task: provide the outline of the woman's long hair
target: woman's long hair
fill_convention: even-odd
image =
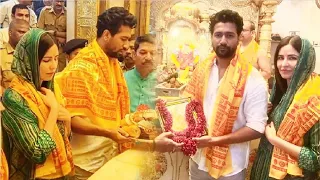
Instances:
[[[47,33],[43,34],[42,33],[39,43],[38,57],[39,63],[40,65],[40,63],[43,58],[45,54],[55,43],[52,37]]]
[[[287,90],[288,87],[287,80],[281,77],[279,70],[277,66],[277,62],[280,50],[281,50],[281,48],[287,45],[291,45],[296,51],[300,53],[302,44],[302,41],[300,37],[298,36],[288,36],[281,40],[279,44],[276,49],[274,57],[275,76],[275,81],[276,91],[275,96],[272,103],[274,107],[279,104],[280,100]]]
[[[302,39],[298,36],[290,36],[283,39],[278,46],[276,50],[274,62],[275,68],[275,79],[273,88],[270,97],[270,101],[273,105],[273,109],[269,115],[269,120],[275,122],[276,129],[278,129],[285,115],[293,100],[295,95],[301,86],[309,79],[315,68],[315,64],[316,58],[314,49],[309,41],[305,39]],[[300,52],[298,60],[289,84],[288,84],[286,80],[282,78],[277,67],[277,63],[279,52],[283,47],[290,44],[297,52]]]

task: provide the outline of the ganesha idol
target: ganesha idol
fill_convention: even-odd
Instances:
[[[179,46],[179,48],[171,55],[171,59],[172,61],[176,66],[178,68],[181,70],[184,70],[188,69],[192,71],[194,66],[199,60],[199,52],[196,50],[194,45],[190,43],[186,43],[184,44]]]

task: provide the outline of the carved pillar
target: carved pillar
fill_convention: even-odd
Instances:
[[[124,8],[130,12],[130,0],[124,0]]]
[[[67,17],[67,26],[68,24],[67,33],[67,41],[68,41],[75,38],[76,36],[76,23],[75,25],[76,21],[76,2],[74,1],[67,1],[67,14],[68,12]]]
[[[107,8],[108,6],[108,1],[104,0],[100,0],[99,4],[100,2],[99,7],[99,14],[103,13]]]
[[[125,3],[125,1],[123,0],[107,0],[108,6],[107,4],[107,9],[113,7],[124,7]],[[106,0],[102,0],[104,1]]]
[[[96,39],[96,29],[97,17],[100,13],[99,10],[100,1],[92,0],[82,0],[80,1],[75,1],[76,5],[76,28],[75,37],[77,38],[81,38],[88,39],[90,43],[95,37]]]
[[[262,54],[268,57],[270,57],[271,41],[272,25],[271,25],[274,21],[272,18],[275,12],[275,10],[277,6],[279,3],[279,1],[275,0],[264,0],[261,7],[260,16],[263,18],[260,20],[260,24],[261,26],[259,40],[260,38],[260,50]]]
[[[150,16],[150,0],[138,0],[140,1],[136,1],[136,14],[135,14],[137,18],[137,23],[135,35],[138,36],[144,35],[145,34],[149,32]]]

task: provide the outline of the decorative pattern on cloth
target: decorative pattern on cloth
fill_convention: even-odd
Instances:
[[[303,138],[306,133],[320,120],[320,93],[319,89],[314,87],[320,87],[320,79],[316,74],[312,74],[306,84],[301,87],[296,94],[277,132],[277,136],[286,141],[299,146],[303,146]],[[298,162],[282,150],[276,147],[274,147],[271,161],[270,172],[269,176],[278,179],[282,179],[288,174],[286,173],[296,176],[303,176],[302,170],[299,166]]]
[[[116,128],[120,126],[120,120],[124,118],[129,112],[129,98],[127,86],[120,66],[117,60],[110,60],[100,47],[95,39],[93,42],[79,52],[79,53],[63,71],[57,75],[55,79],[60,87],[64,96],[67,100],[66,107],[73,116],[78,115],[88,117],[91,121],[91,122],[104,128]]]
[[[156,152],[143,151],[131,149],[124,152],[113,158],[109,161],[100,169],[93,175],[88,179],[91,180],[105,179],[116,180],[157,180],[161,178],[167,169],[167,161],[164,154]]]
[[[219,88],[215,105],[213,108],[213,114],[210,119],[211,123],[211,127],[209,129],[209,136],[221,136],[232,132],[233,125],[237,117],[238,111],[243,95],[247,78],[250,73],[251,73],[252,67],[248,62],[239,57],[239,49],[238,49],[235,56],[231,61],[230,64],[221,80],[221,84]],[[210,175],[217,179],[232,172],[232,165],[231,154],[228,146],[213,146],[215,147],[205,148],[206,164]],[[213,64],[216,59],[215,54],[213,54],[198,66],[193,74],[192,78],[185,90],[185,95],[190,96],[203,102],[203,98],[206,93],[206,90],[208,86],[208,81]]]
[[[8,90],[8,92],[14,90],[28,103],[28,107],[37,118],[39,129],[43,129],[45,125],[47,117],[49,116],[49,108],[44,103],[38,92],[41,86],[40,79],[38,53],[39,43],[41,36],[47,32],[40,29],[32,29],[22,37],[17,46],[14,54],[14,58],[12,66],[12,70],[17,76],[12,81]],[[59,130],[58,125],[56,125],[52,137],[56,146],[51,153],[47,156],[46,161],[42,164],[37,164],[35,171],[35,178],[41,178],[50,179],[57,178],[69,175],[73,168],[71,149],[67,134],[62,134]],[[59,89],[53,87],[53,81],[43,82],[44,87],[54,90],[57,100],[62,106],[64,105],[63,98]],[[14,115],[7,112],[5,117],[15,119]],[[12,111],[11,106],[7,109]],[[4,96],[6,99],[7,90]],[[3,105],[7,105],[5,101]]]
[[[309,91],[314,93],[313,95],[317,96],[317,92],[311,89],[307,91],[302,88],[306,86],[304,83],[308,81],[315,67],[315,51],[309,41],[303,39],[300,54],[299,60],[289,85],[288,86],[288,90],[282,98],[278,106],[274,110],[271,115],[270,119],[282,119],[281,123],[275,123],[275,127],[277,131],[284,131],[278,128],[283,127],[288,128],[287,126],[282,125],[284,120],[288,115],[292,115],[293,112],[290,112],[295,105],[295,103],[299,103],[295,109],[300,111],[305,108],[301,105],[308,104],[309,99],[304,99],[307,97],[311,98],[313,94],[309,94]],[[284,139],[293,143],[297,145],[303,145],[303,136],[301,136],[298,140],[288,139]],[[302,117],[297,117],[296,123],[300,123],[309,121],[311,117],[303,117],[304,119],[302,121]],[[270,170],[269,177],[278,177],[285,176],[286,173],[279,175],[275,175],[274,171]],[[273,99],[277,90],[275,84],[271,96],[271,102],[273,102]],[[309,87],[317,89],[317,84],[308,84]],[[296,172],[299,170],[295,170],[293,175],[302,175],[302,172]],[[294,129],[290,130],[285,130],[296,133],[298,129]],[[282,153],[277,150],[272,151],[278,155]],[[282,136],[277,135],[282,138],[283,135],[289,133],[279,132]],[[283,161],[291,161],[290,159],[284,158]],[[288,165],[281,163],[282,168]],[[305,93],[302,95],[305,97],[301,97],[301,93]],[[308,131],[312,126],[309,125],[311,127],[305,130]],[[291,170],[287,173],[291,174],[292,172]],[[306,133],[299,132],[303,135]],[[308,114],[300,114],[304,116]],[[270,168],[274,167],[272,164]],[[282,158],[285,155],[281,155]],[[297,143],[301,140],[302,142]],[[311,85],[316,85],[312,87]],[[289,163],[292,164],[293,162]],[[275,157],[275,155],[272,156]]]
[[[0,162],[1,160],[0,169],[0,180],[8,180],[9,176],[9,173],[8,166],[4,152],[3,152],[1,148],[1,157]]]
[[[62,135],[59,130],[59,128],[56,124],[52,137],[57,147],[52,151],[52,153],[48,155],[44,164],[36,164],[35,177],[40,178],[50,179],[57,178],[69,175],[72,171],[74,166],[73,165],[72,155],[71,150],[71,146],[69,142],[67,134]],[[37,116],[40,129],[43,129],[50,111],[48,107],[46,106],[38,93],[31,84],[16,77],[11,82],[10,88],[14,90],[22,96],[27,102],[29,107],[33,113]],[[61,105],[65,104],[61,101],[61,94],[60,89],[56,87],[54,92],[57,98],[57,100]]]
[[[281,138],[286,131],[289,137],[284,140],[303,146],[300,153],[298,161],[298,165],[302,170],[303,177],[301,177],[301,170],[296,167],[288,172],[290,160],[290,167],[292,167],[292,162],[287,155],[281,152],[281,156],[275,155],[278,157],[282,158],[281,163],[283,167],[280,166],[280,162],[277,161],[278,166],[287,170],[283,171],[273,170],[273,173],[278,175],[271,175],[279,179],[285,175],[285,179],[296,180],[300,179],[311,180],[318,179],[317,171],[320,169],[320,158],[319,154],[320,150],[320,123],[318,119],[314,126],[309,131],[303,135],[302,132],[311,127],[310,124],[304,124],[303,122],[311,123],[315,120],[308,119],[314,117],[309,115],[313,112],[316,107],[314,103],[318,101],[316,97],[319,93],[319,76],[313,74],[316,60],[315,51],[311,44],[308,40],[302,39],[302,45],[298,62],[295,69],[289,85],[285,93],[281,98],[279,104],[272,104],[275,106],[269,117],[270,120],[274,122],[275,128],[279,134],[280,128],[289,128],[285,130],[281,130]],[[273,151],[274,147],[268,141],[264,135],[261,139],[256,158],[251,172],[250,179],[253,180],[268,180],[275,179],[270,176],[271,163],[276,163],[271,161],[272,157],[272,153],[280,153]],[[275,102],[275,97],[280,94],[280,88],[276,86],[276,80],[274,83],[270,98],[271,103]],[[293,118],[297,121],[288,126],[282,124],[285,119]],[[276,76],[280,76],[280,74],[276,72]],[[291,175],[293,169],[295,175]],[[305,88],[308,84],[309,88]],[[296,117],[292,117],[293,113]],[[311,98],[310,101],[307,97]],[[306,81],[312,81],[310,83]],[[312,88],[311,85],[315,85]]]

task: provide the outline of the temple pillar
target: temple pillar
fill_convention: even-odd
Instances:
[[[135,5],[136,6],[135,15],[137,18],[137,24],[136,28],[135,33],[136,36],[140,36],[148,33],[149,32],[150,16],[150,0],[141,0],[137,1],[134,2],[136,2]]]
[[[276,10],[276,8],[279,3],[279,1],[275,0],[266,0],[262,2],[262,5],[260,9],[260,15],[261,19],[259,23],[260,23],[261,28],[260,29],[260,36],[259,34],[260,43],[259,41],[260,47],[260,53],[265,56],[270,57],[271,57],[270,53],[271,45],[272,23],[274,22],[273,18],[272,18]]]

